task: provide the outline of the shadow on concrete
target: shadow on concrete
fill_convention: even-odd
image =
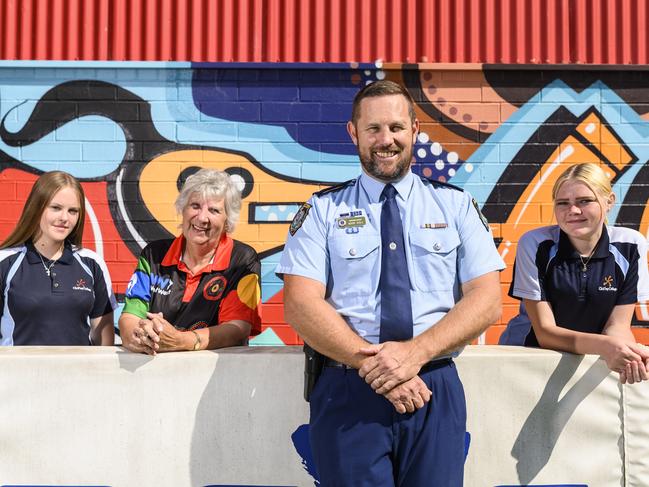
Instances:
[[[134,373],[138,369],[153,360],[154,356],[144,354],[134,353],[129,351],[122,347],[119,347],[116,353],[118,358],[120,368],[128,371]]]
[[[576,371],[583,358],[564,354],[550,377],[540,398],[523,425],[514,443],[511,454],[517,461],[517,472],[519,480],[522,485],[528,485],[547,463],[550,457],[558,439],[570,418],[580,403],[608,376],[610,371],[596,361],[575,384],[559,399],[564,388]]]

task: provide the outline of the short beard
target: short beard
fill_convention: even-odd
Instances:
[[[360,158],[362,166],[368,174],[376,179],[386,182],[393,182],[401,180],[407,173],[411,166],[412,152],[410,152],[407,157],[404,158],[395,166],[394,170],[388,173],[381,171],[379,164],[371,158],[369,160]]]

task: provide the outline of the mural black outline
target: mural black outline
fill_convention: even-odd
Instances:
[[[117,168],[104,176],[89,178],[78,178],[83,182],[107,182],[107,196],[112,218],[122,240],[136,258],[143,248],[137,242],[139,236],[146,243],[160,239],[173,237],[150,212],[142,197],[138,183],[143,170],[149,162],[167,153],[190,150],[223,152],[238,156],[246,160],[261,171],[278,180],[293,183],[329,186],[337,183],[296,178],[278,173],[267,168],[246,152],[231,149],[195,144],[187,144],[171,141],[162,136],[156,128],[151,113],[150,103],[132,92],[116,84],[94,80],[73,80],[56,85],[48,90],[37,102],[31,114],[21,129],[16,132],[7,131],[5,122],[9,114],[26,102],[13,106],[0,121],[0,138],[10,147],[21,147],[34,143],[70,121],[86,116],[96,115],[107,118],[119,126],[124,134],[126,145],[124,156]],[[24,164],[1,151],[4,167],[19,167],[39,176],[44,172]],[[262,258],[280,251],[284,246],[278,246],[259,253]],[[128,222],[137,222],[137,236],[129,227]],[[126,107],[132,111],[125,116],[120,110]],[[228,168],[234,173],[240,172],[238,167]],[[124,211],[119,208],[119,200],[124,203]]]

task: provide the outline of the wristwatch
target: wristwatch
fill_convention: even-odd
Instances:
[[[193,330],[188,330],[191,331],[195,336],[195,342],[192,350],[195,351],[200,350],[201,344],[201,340],[200,336],[197,332]]]

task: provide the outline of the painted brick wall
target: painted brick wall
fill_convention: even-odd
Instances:
[[[100,252],[108,263],[118,296],[122,296],[141,247],[150,241],[177,233],[178,221],[173,208],[179,180],[202,166],[234,173],[242,185],[244,204],[235,237],[253,245],[262,256],[262,289],[264,332],[255,342],[297,344],[298,337],[283,321],[281,283],[272,273],[293,215],[312,192],[356,176],[360,166],[345,128],[354,94],[367,81],[388,78],[405,84],[415,97],[421,128],[412,169],[418,174],[457,185],[472,193],[490,223],[497,244],[508,265],[501,278],[505,298],[503,323],[516,313],[517,303],[506,297],[517,240],[525,230],[553,222],[549,189],[563,165],[592,160],[604,165],[611,178],[619,203],[610,215],[610,223],[629,226],[647,235],[649,220],[645,210],[649,191],[649,103],[649,79],[643,71],[506,69],[489,66],[467,69],[428,65],[302,64],[298,65],[85,63],[0,63],[0,237],[6,236],[16,221],[32,183],[43,170],[63,169],[82,179],[91,210],[85,236],[86,245]],[[503,327],[497,323],[479,342],[495,343]],[[637,308],[635,324],[641,326],[647,318],[644,303]]]

